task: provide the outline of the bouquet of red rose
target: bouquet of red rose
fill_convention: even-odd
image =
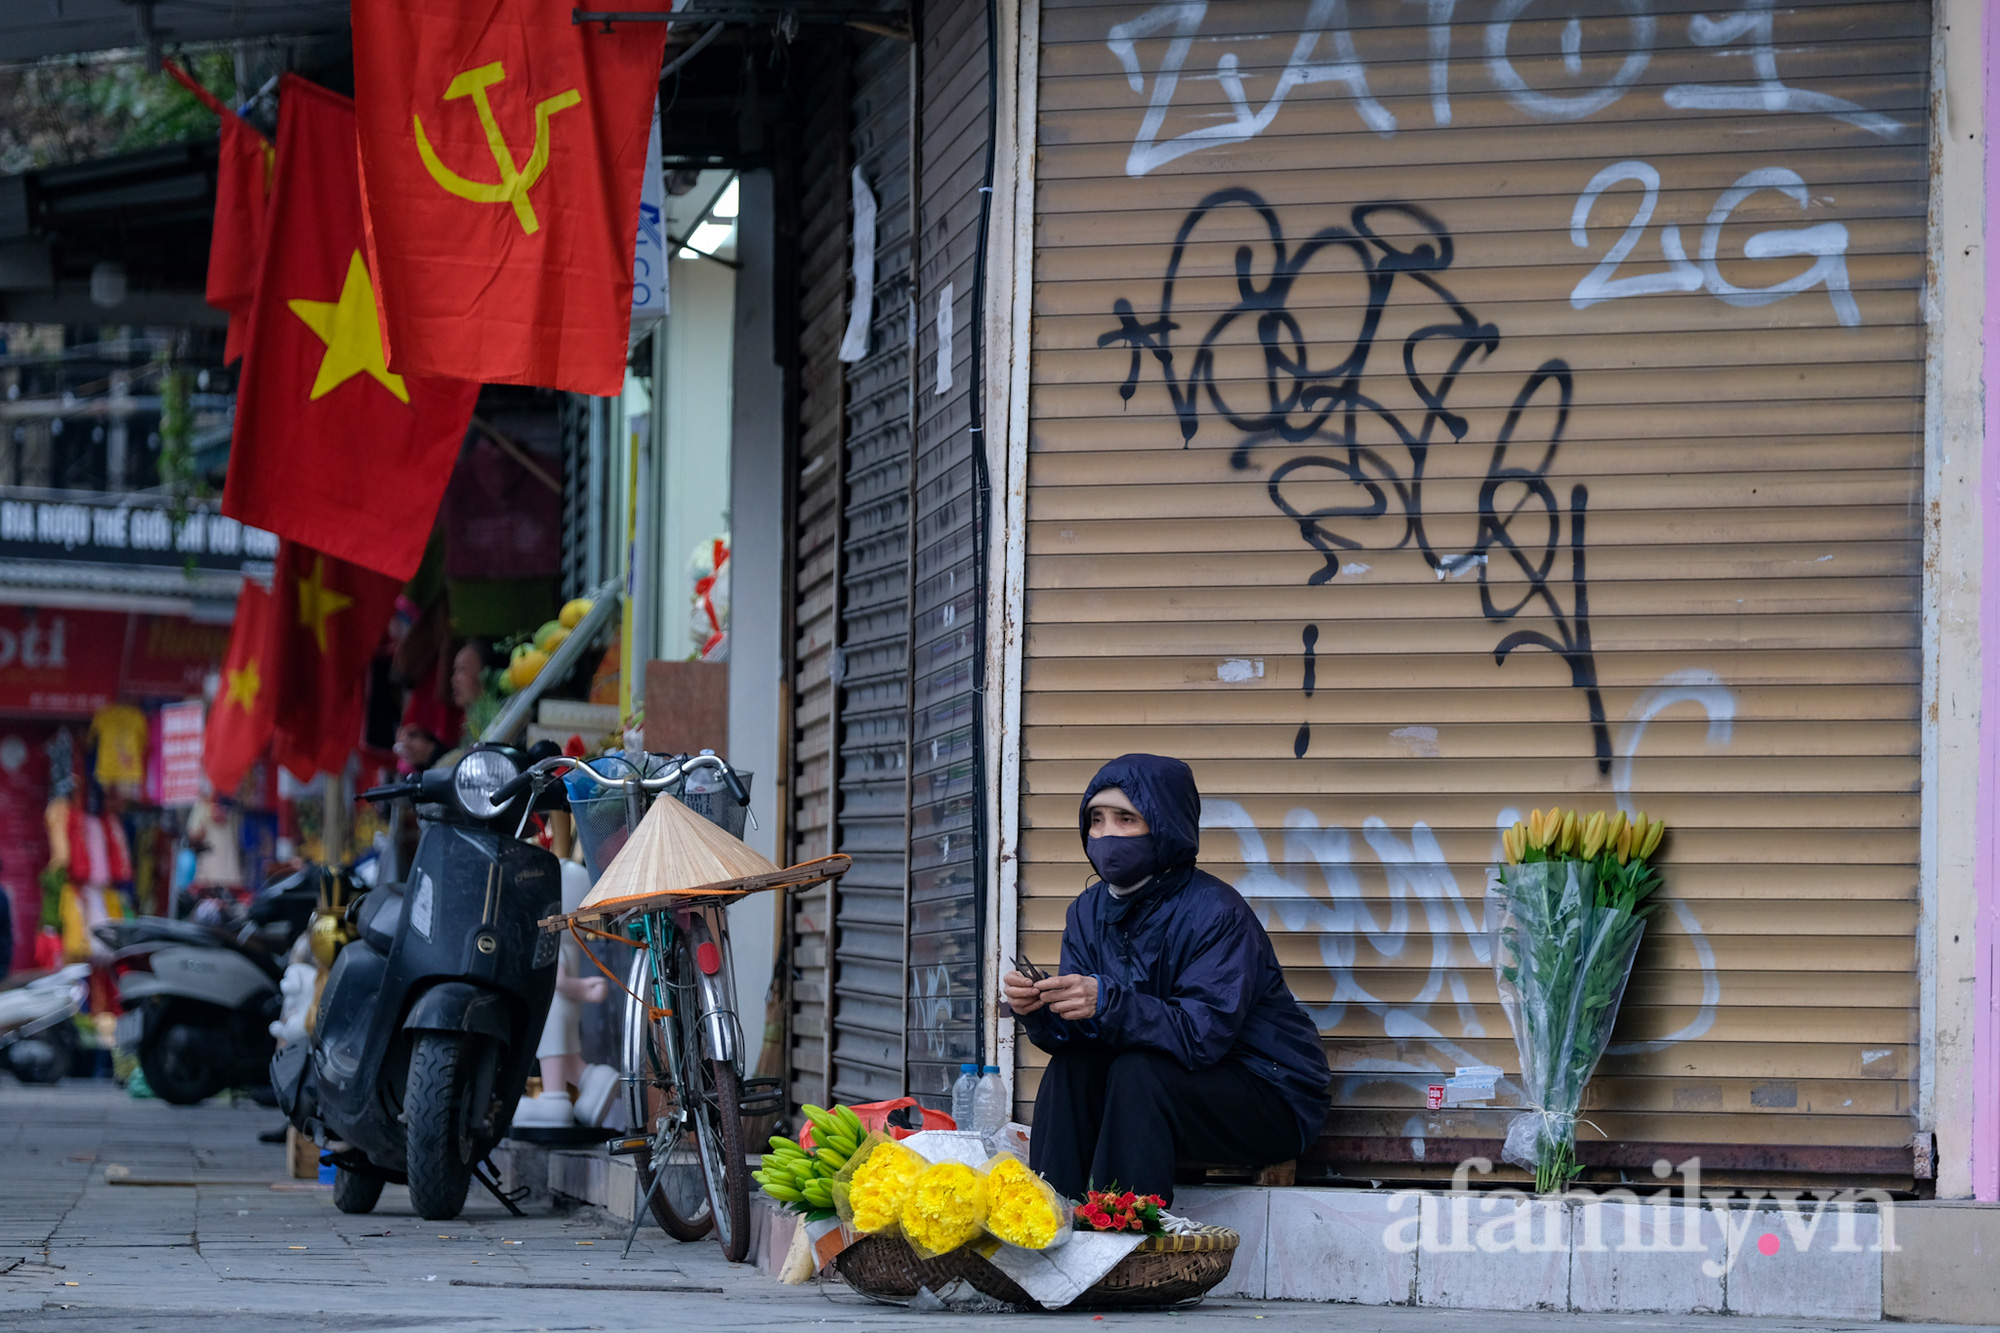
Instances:
[[[1161,1214],[1165,1201],[1159,1194],[1139,1195],[1129,1191],[1118,1191],[1114,1184],[1112,1189],[1089,1191],[1084,1202],[1075,1212],[1075,1229],[1109,1232],[1124,1232],[1158,1235],[1165,1234]]]

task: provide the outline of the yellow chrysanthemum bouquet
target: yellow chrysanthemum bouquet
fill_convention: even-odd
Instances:
[[[865,1140],[851,1157],[846,1170],[834,1181],[833,1201],[841,1219],[859,1233],[868,1234],[889,1230],[899,1225],[905,1203],[929,1163],[924,1158],[884,1135],[876,1134]]]
[[[1013,1155],[1002,1154],[989,1161],[986,1231],[1005,1243],[1032,1250],[1046,1250],[1063,1242],[1071,1232],[1072,1210],[1050,1184]]]
[[[988,1212],[988,1178],[985,1172],[959,1162],[946,1161],[929,1166],[920,1175],[904,1201],[900,1222],[904,1237],[919,1257],[928,1259],[954,1250],[981,1234]]]
[[[833,1204],[841,1220],[857,1232],[870,1235],[898,1230],[916,1253],[925,1259],[947,1253],[986,1234],[1010,1245],[1041,1251],[1062,1243],[1072,1226],[1070,1208],[1049,1184],[1016,1157],[1004,1152],[975,1167],[961,1160],[932,1162],[905,1144],[876,1133],[859,1146],[831,1187]]]

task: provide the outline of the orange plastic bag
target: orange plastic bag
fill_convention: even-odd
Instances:
[[[907,1096],[874,1103],[850,1105],[850,1109],[860,1118],[866,1131],[886,1133],[892,1139],[903,1139],[918,1131],[893,1126],[888,1123],[890,1114],[902,1108],[918,1108],[923,1130],[954,1130],[958,1128],[954,1118],[947,1113],[920,1106],[914,1097]],[[799,1142],[807,1152],[815,1151],[817,1145],[812,1142],[812,1128],[809,1123],[801,1127]]]

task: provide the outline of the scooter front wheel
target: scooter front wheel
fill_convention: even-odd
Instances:
[[[385,1182],[381,1176],[359,1174],[344,1167],[336,1167],[333,1189],[333,1201],[338,1210],[347,1214],[368,1214],[375,1208],[383,1191]]]
[[[473,1157],[466,1119],[475,1060],[466,1038],[459,1033],[427,1032],[417,1037],[412,1053],[405,1099],[407,1184],[412,1205],[423,1219],[438,1221],[455,1219],[463,1209],[472,1179]]]

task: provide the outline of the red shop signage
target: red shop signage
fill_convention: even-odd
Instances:
[[[206,675],[217,670],[227,651],[231,633],[231,624],[200,624],[182,617],[145,614],[135,616],[129,660],[124,671],[123,692],[130,697],[179,699],[201,696]]]
[[[127,613],[0,606],[0,711],[48,715],[87,714],[117,699],[130,619]]]

